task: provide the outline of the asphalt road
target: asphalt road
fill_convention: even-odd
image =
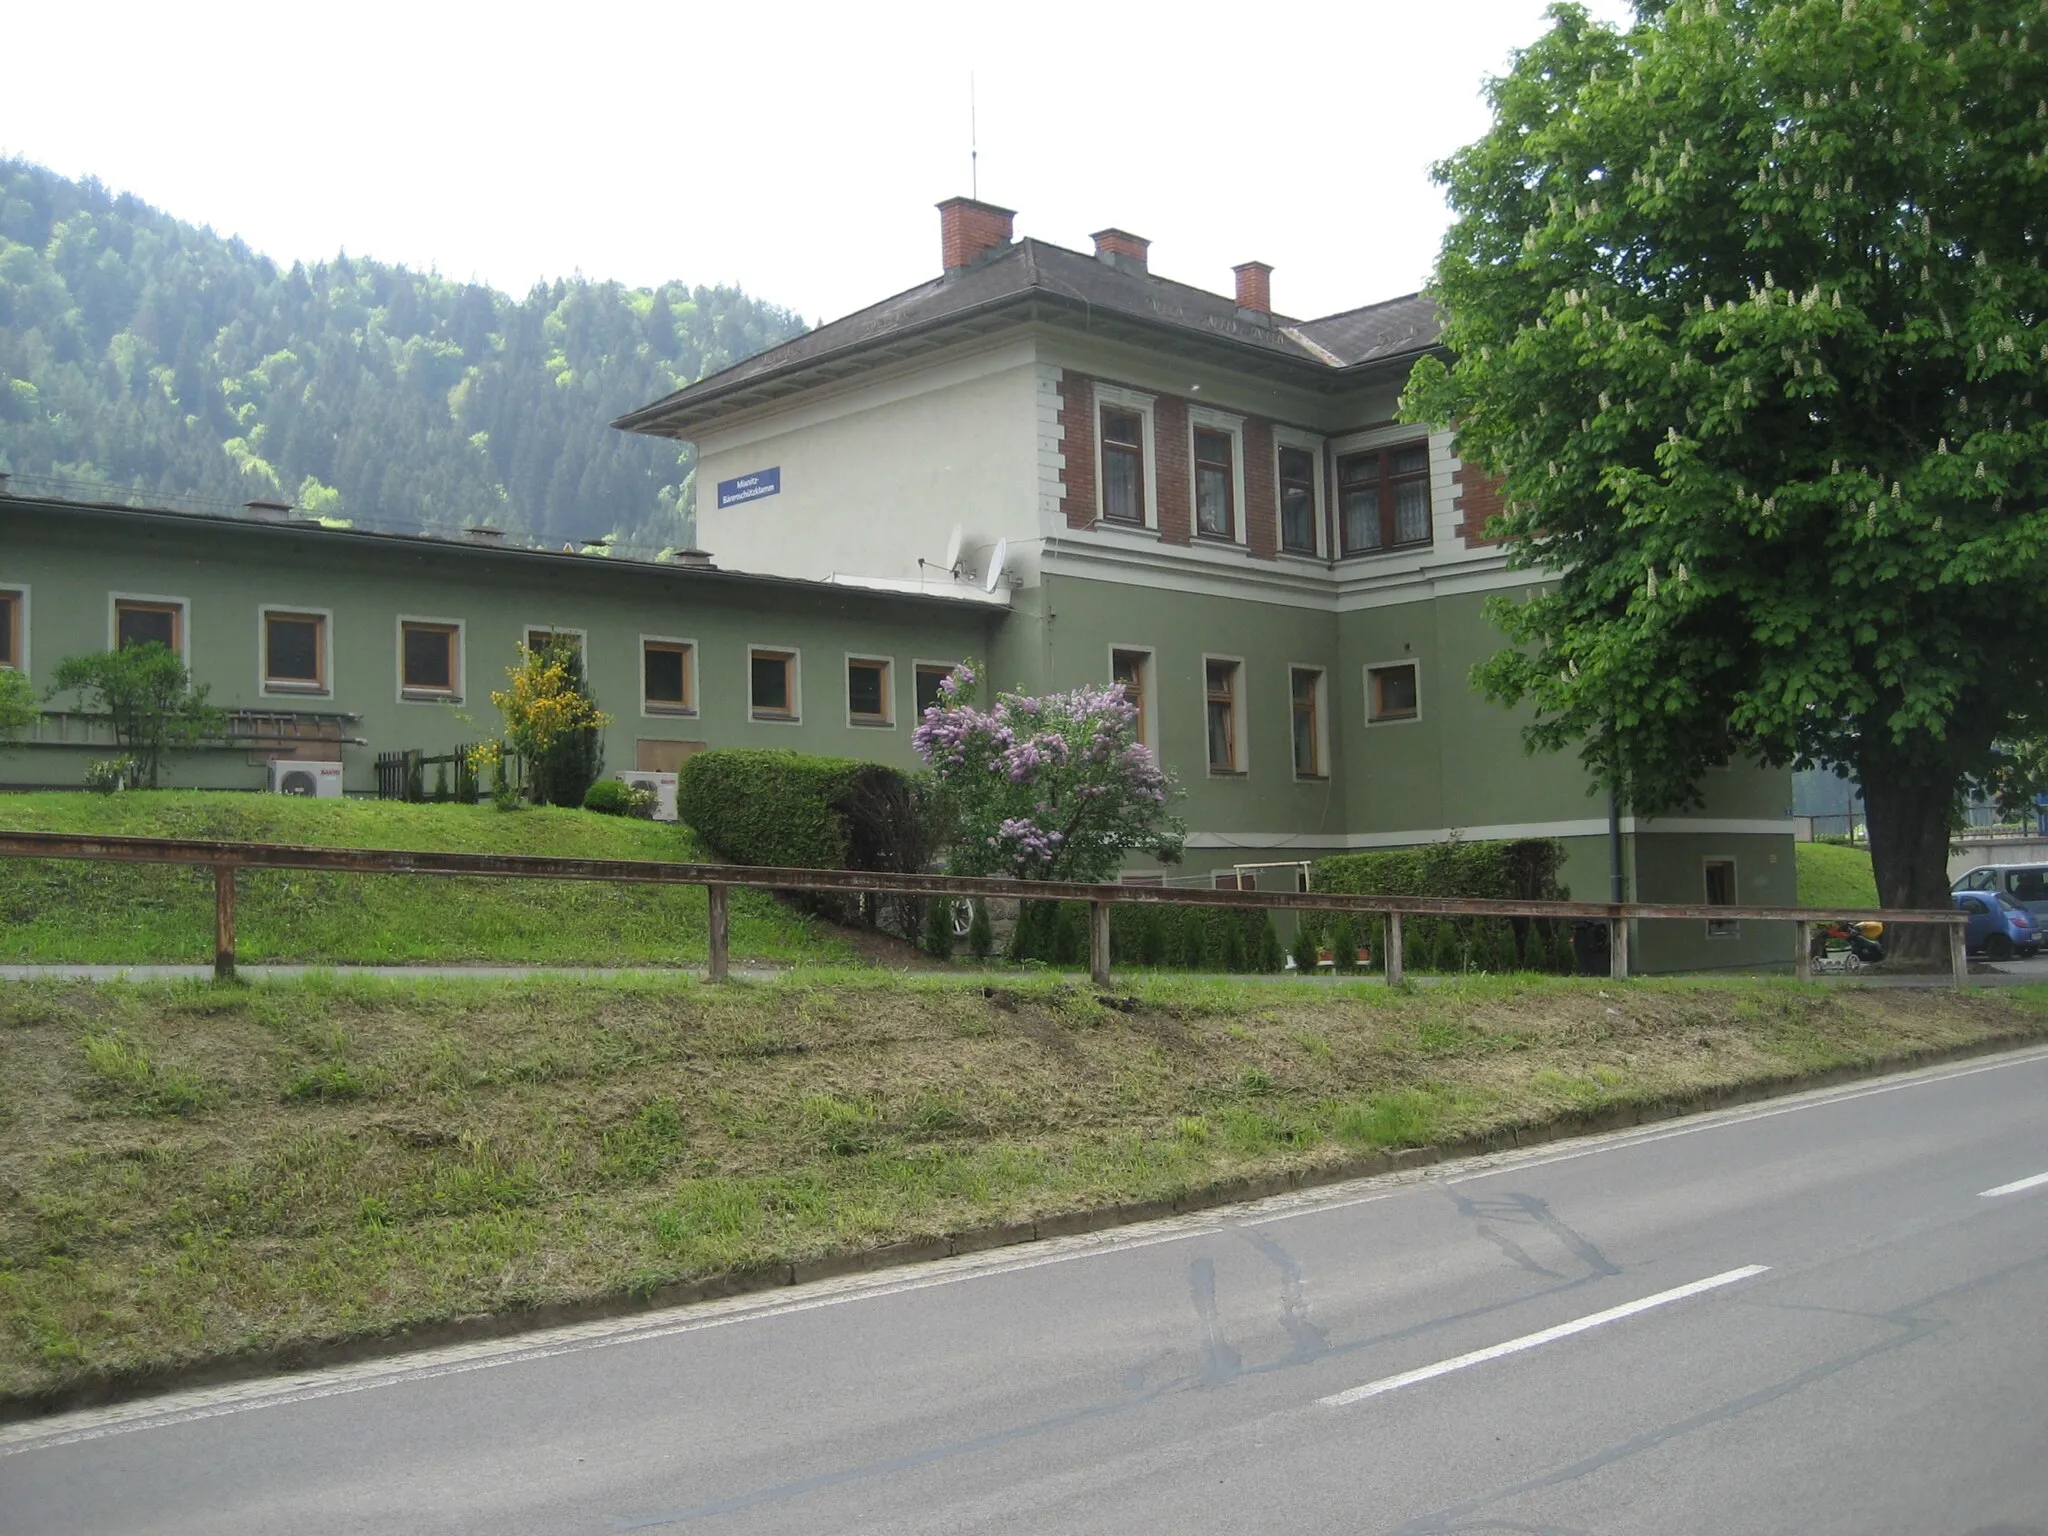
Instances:
[[[2039,1050],[1722,1114],[1159,1224],[646,1317],[0,1428],[0,1529],[8,1533],[673,1532],[1452,1532],[2012,1536],[2048,1534],[2048,1057]]]

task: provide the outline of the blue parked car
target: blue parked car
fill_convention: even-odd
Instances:
[[[2043,942],[2042,932],[2026,907],[2002,891],[1964,891],[1951,894],[1956,908],[1969,914],[1965,938],[1966,950],[1981,954],[1991,961],[2009,960],[2015,955],[2031,957],[2039,953]]]

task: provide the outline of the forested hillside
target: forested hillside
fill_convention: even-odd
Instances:
[[[311,512],[373,525],[443,527],[482,522],[556,542],[616,534],[622,544],[652,548],[685,541],[692,456],[674,444],[611,430],[612,418],[802,330],[799,317],[730,288],[632,289],[579,277],[537,286],[523,297],[349,256],[287,268],[132,198],[19,161],[0,161],[0,468],[135,491],[192,494],[234,502],[281,495]]]

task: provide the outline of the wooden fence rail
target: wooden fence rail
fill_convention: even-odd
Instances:
[[[1098,985],[1110,981],[1109,908],[1114,905],[1172,905],[1329,912],[1382,917],[1386,921],[1385,970],[1389,984],[1402,981],[1402,922],[1405,917],[1541,918],[1604,922],[1608,932],[1611,975],[1619,981],[1629,975],[1628,923],[1635,920],[1783,921],[1795,925],[1797,974],[1804,981],[1812,976],[1810,941],[1814,924],[1877,921],[1892,925],[1941,924],[1948,929],[1951,978],[1960,988],[1968,971],[1964,948],[1966,913],[1950,910],[1873,910],[1692,904],[1616,903],[1191,889],[1144,885],[1092,884],[882,872],[455,852],[420,852],[184,839],[0,831],[0,857],[47,858],[212,868],[216,893],[215,975],[230,979],[235,971],[236,872],[244,868],[298,869],[340,873],[565,880],[704,886],[708,894],[708,968],[712,980],[725,980],[729,963],[729,891],[734,888],[820,892],[866,892],[910,896],[1088,902],[1090,909],[1090,971]]]

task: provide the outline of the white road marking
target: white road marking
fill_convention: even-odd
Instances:
[[[1870,1083],[1824,1088],[1648,1127],[1629,1128],[1531,1148],[1481,1154],[1128,1227],[937,1260],[910,1271],[848,1276],[792,1287],[769,1297],[761,1293],[430,1349],[325,1369],[186,1390],[0,1426],[0,1456],[458,1374],[867,1300],[1205,1236],[1229,1225],[1249,1225],[1329,1212],[1390,1199],[1423,1182],[1456,1182],[1556,1163],[1876,1095],[2048,1060],[2048,1047],[2034,1047],[1971,1064],[1936,1064]]]
[[[2043,1173],[1980,1192],[1979,1198],[1991,1198],[2016,1193],[2048,1184],[2048,1173]]]
[[[1769,1266],[1749,1265],[1684,1285],[1473,1352],[1355,1387],[1319,1400],[1323,1406],[1340,1407],[1507,1356],[1522,1352],[1764,1273]]]

